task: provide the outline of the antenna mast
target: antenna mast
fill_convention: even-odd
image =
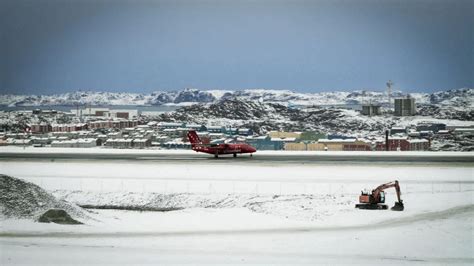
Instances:
[[[395,84],[390,80],[386,83],[387,87],[388,101],[389,108],[391,108],[392,107],[391,102],[392,90],[392,86]]]

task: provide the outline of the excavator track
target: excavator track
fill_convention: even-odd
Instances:
[[[384,204],[356,204],[355,207],[360,209],[377,210],[384,210],[388,209],[388,206]]]

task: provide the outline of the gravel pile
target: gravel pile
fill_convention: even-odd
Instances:
[[[22,218],[37,219],[42,214],[51,209],[63,209],[73,217],[78,218],[82,218],[86,217],[85,212],[80,207],[62,200],[58,200],[54,196],[35,184],[16,178],[5,175],[0,175],[0,218]]]

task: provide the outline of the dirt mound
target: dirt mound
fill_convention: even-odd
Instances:
[[[52,223],[65,224],[82,224],[82,223],[74,219],[65,211],[61,209],[50,209],[43,214],[39,217],[38,222],[47,223],[54,222]]]
[[[36,218],[48,210],[53,209],[61,209],[66,211],[74,217],[85,217],[85,214],[82,209],[77,206],[61,200],[57,200],[54,196],[35,184],[12,177],[4,175],[0,175],[0,216],[8,218]]]

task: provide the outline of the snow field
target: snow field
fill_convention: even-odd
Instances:
[[[76,203],[157,206],[164,203],[186,208],[168,212],[147,212],[108,210],[93,210],[87,224],[72,227],[52,224],[41,224],[23,220],[8,220],[0,222],[0,246],[3,253],[0,259],[1,265],[28,264],[169,264],[183,263],[200,264],[248,263],[255,264],[415,264],[443,265],[453,263],[470,265],[474,263],[472,218],[474,217],[473,167],[464,165],[385,165],[379,164],[263,165],[222,164],[128,161],[58,161],[52,162],[30,161],[0,161],[0,168],[3,173],[31,181],[52,192],[56,196]],[[358,210],[353,207],[362,189],[370,189],[395,179],[400,181],[405,208],[404,212]],[[387,204],[391,206],[395,200],[395,190],[387,190]]]
[[[342,164],[326,165],[261,165],[221,164],[189,163],[184,165],[175,163],[158,163],[150,161],[126,162],[102,161],[98,162],[64,161],[51,162],[31,161],[0,161],[0,170],[5,174],[25,179],[49,190],[73,190],[107,192],[150,192],[167,194],[174,193],[200,193],[217,194],[236,193],[264,195],[269,194],[283,195],[292,194],[359,194],[363,188],[371,189],[380,184],[394,180],[399,180],[404,194],[414,192],[454,192],[473,190],[473,167],[431,166],[426,167],[414,165],[403,166],[378,164],[370,165],[346,165]]]
[[[370,190],[383,183],[398,179],[401,185],[402,197],[406,204],[406,210],[400,214],[382,214],[380,218],[396,215],[412,215],[421,212],[437,211],[473,203],[473,167],[463,166],[375,165],[334,165],[250,165],[243,167],[239,164],[189,163],[184,165],[176,163],[158,163],[150,161],[117,162],[111,161],[58,161],[52,162],[30,161],[0,161],[0,169],[6,174],[25,179],[53,192],[55,196],[80,205],[109,206],[145,206],[155,208],[246,208],[259,213],[264,213],[292,220],[321,222],[330,219],[332,223],[338,223],[339,215],[350,217],[360,215],[360,210],[355,211],[354,207],[362,190]],[[394,189],[386,191],[387,205],[392,205],[396,198]]]

